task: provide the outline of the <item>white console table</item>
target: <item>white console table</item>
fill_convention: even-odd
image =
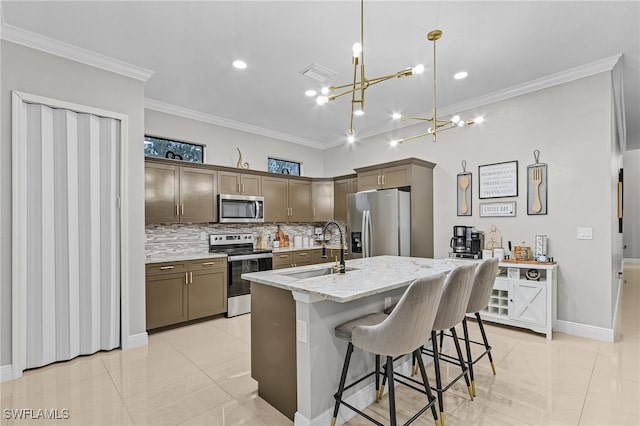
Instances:
[[[553,327],[557,318],[557,264],[530,261],[520,262],[504,261],[499,263],[500,272],[495,281],[491,296],[487,308],[479,313],[483,320],[532,330],[536,332],[546,334],[547,339],[552,339]],[[530,271],[536,271],[529,273],[529,279],[526,275]]]

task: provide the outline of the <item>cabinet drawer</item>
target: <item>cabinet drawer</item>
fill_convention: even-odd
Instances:
[[[179,273],[187,271],[187,266],[185,262],[166,262],[162,263],[155,263],[146,265],[146,275],[155,275],[171,273]]]
[[[293,252],[293,261],[294,265],[298,266],[302,266],[311,265],[312,263],[312,254],[310,250],[303,250],[301,251],[297,251]]]
[[[287,253],[281,253],[273,254],[272,265],[273,269],[290,268],[293,264],[293,255],[292,251]]]
[[[188,266],[190,271],[196,271],[214,269],[224,269],[227,264],[227,257],[223,258],[202,259],[195,261],[191,261]]]
[[[506,278],[502,278],[498,277],[497,279],[496,277],[494,284],[493,289],[497,290],[506,291],[508,290],[508,279]]]

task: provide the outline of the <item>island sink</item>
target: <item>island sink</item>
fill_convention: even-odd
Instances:
[[[277,274],[280,275],[298,279],[304,279],[322,276],[340,273],[339,269],[336,271],[333,266],[325,268],[320,269],[305,271],[299,271],[283,273]],[[354,270],[356,268],[346,268],[346,271]]]

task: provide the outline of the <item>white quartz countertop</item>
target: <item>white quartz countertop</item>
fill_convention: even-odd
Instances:
[[[145,264],[172,262],[186,261],[193,260],[205,259],[220,258],[225,258],[228,256],[225,254],[215,253],[211,253],[207,251],[197,251],[195,252],[182,252],[178,253],[176,252],[160,253],[147,256],[145,260]]]
[[[312,271],[325,268],[334,265],[329,263],[299,267],[241,274],[242,278],[254,282],[296,292],[307,294],[342,303],[355,300],[372,295],[409,285],[415,279],[424,276],[434,275],[441,272],[447,273],[456,267],[476,261],[457,259],[432,259],[412,257],[386,256],[379,256],[346,261],[347,270],[346,274],[333,274],[301,279],[286,274],[294,272]]]

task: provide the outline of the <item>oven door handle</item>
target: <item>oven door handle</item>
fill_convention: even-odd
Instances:
[[[230,256],[228,258],[228,262],[231,262],[245,260],[251,260],[256,259],[271,258],[273,257],[272,253],[260,253],[258,254],[250,254],[246,255]]]

